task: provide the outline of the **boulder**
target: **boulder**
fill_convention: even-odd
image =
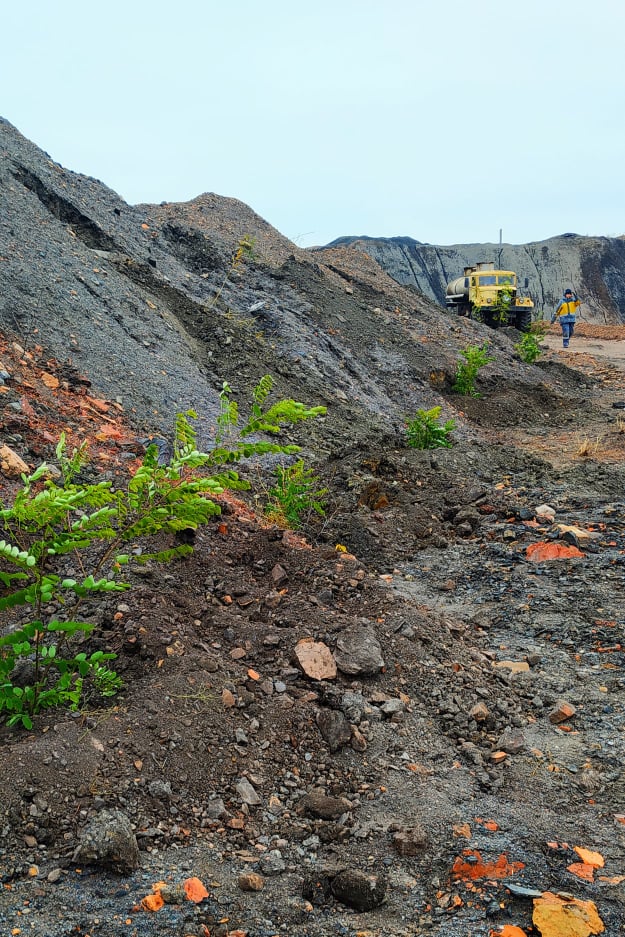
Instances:
[[[337,666],[343,673],[351,675],[370,675],[378,673],[385,666],[381,647],[372,624],[365,624],[357,624],[342,631],[338,637],[334,656]]]
[[[129,817],[121,811],[103,809],[93,817],[81,834],[79,845],[74,854],[74,861],[84,864],[98,866],[120,874],[128,874],[139,867],[139,851],[137,841]]]

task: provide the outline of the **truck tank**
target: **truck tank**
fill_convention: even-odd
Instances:
[[[449,299],[453,299],[460,302],[463,298],[468,300],[469,292],[469,282],[468,277],[459,277],[447,284],[446,295]]]

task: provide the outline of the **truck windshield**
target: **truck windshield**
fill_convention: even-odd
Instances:
[[[497,281],[497,277],[494,275],[481,275],[479,278],[479,282],[480,286],[485,286],[496,285]]]
[[[515,278],[513,274],[503,274],[498,276],[497,281],[499,285],[505,285],[514,286]]]

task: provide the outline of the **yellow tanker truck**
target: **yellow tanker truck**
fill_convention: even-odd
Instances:
[[[513,326],[521,331],[527,331],[531,325],[534,305],[530,298],[518,295],[517,276],[514,272],[495,269],[494,263],[480,262],[473,266],[464,268],[464,275],[450,282],[446,290],[446,305],[448,309],[453,309],[458,315],[467,316],[495,328],[505,325]]]

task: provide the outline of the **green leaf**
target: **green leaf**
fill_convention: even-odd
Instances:
[[[5,573],[0,571],[0,582],[5,586],[10,586],[11,582],[15,580],[21,580],[28,579],[28,576],[24,573],[19,572],[13,573]]]

